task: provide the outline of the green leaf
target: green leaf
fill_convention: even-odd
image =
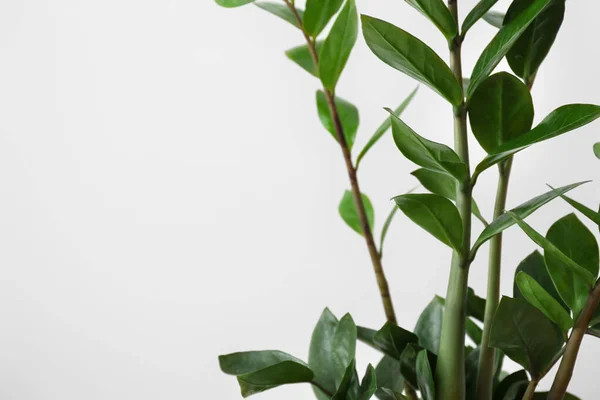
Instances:
[[[358,168],[362,159],[370,149],[387,131],[390,127],[392,122],[392,117],[390,116],[381,124],[358,155],[356,163],[356,168]],[[393,112],[394,115],[399,117],[406,108],[410,103],[416,94],[418,89],[418,85],[404,100]]]
[[[413,389],[417,390],[419,389],[418,384],[416,362],[418,354],[423,348],[415,344],[409,344],[402,353],[400,360],[400,364],[401,372],[405,380]],[[436,355],[430,352],[428,352],[429,363],[434,371],[437,360]]]
[[[300,45],[302,46],[295,47],[285,52],[286,56],[302,68],[314,76],[318,78],[318,71],[311,54],[308,45]],[[322,47],[324,41],[317,41],[315,46],[318,53]]]
[[[327,37],[319,54],[319,76],[325,88],[330,91],[334,91],[340,76],[345,66],[356,41],[358,33],[358,16],[354,0],[346,0],[346,4],[338,16],[332,28]]]
[[[339,205],[339,213],[342,218],[353,230],[362,235],[363,233],[359,218],[357,213],[353,195],[351,191],[347,190],[344,195]],[[365,194],[361,194],[370,228],[373,229],[374,223],[374,211],[370,199]]]
[[[428,357],[427,350],[422,350],[417,354],[416,364],[417,378],[419,389],[424,399],[425,400],[435,400],[435,385],[433,377],[433,373]]]
[[[593,151],[595,155],[599,160],[600,158],[600,142],[598,142],[593,145]]]
[[[480,0],[477,4],[468,14],[465,18],[462,25],[462,30],[461,34],[464,36],[469,29],[482,17],[485,19],[485,16],[488,11],[498,0]]]
[[[382,258],[383,252],[383,247],[385,240],[388,231],[392,221],[398,210],[398,208],[395,204],[386,219],[382,228],[380,239],[380,244],[379,249],[380,255]]]
[[[560,188],[543,194],[531,199],[528,201],[511,210],[515,214],[521,218],[525,218],[530,215],[538,209],[560,195],[565,193],[587,182],[579,182],[574,184],[564,186]],[[471,255],[473,256],[479,248],[482,245],[491,238],[507,229],[515,224],[515,221],[511,218],[509,214],[505,213],[493,221],[489,226],[484,229],[476,241],[471,251]]]
[[[463,163],[458,155],[448,146],[428,140],[422,137],[415,132],[398,117],[392,115],[392,131],[395,144],[404,156],[416,164],[425,168],[447,174],[454,177],[460,181],[464,181],[467,177],[467,166]]]
[[[467,315],[471,316],[476,319],[482,322],[484,321],[484,317],[485,311],[486,300],[476,295],[473,289],[469,287],[467,291]]]
[[[360,121],[358,109],[353,105],[347,101],[335,95],[335,103],[342,127],[346,143],[351,151],[352,149]],[[337,140],[335,125],[328,105],[327,96],[324,92],[319,90],[316,96],[317,108],[320,120],[325,129],[331,133],[333,137]]]
[[[503,297],[496,312],[492,326],[490,338],[490,346],[498,348],[504,352],[507,356],[528,370],[534,379],[540,378],[540,373],[546,369],[554,357],[560,350],[563,343],[563,337],[559,328],[543,315],[540,311],[523,300]]]
[[[424,188],[435,194],[445,197],[453,201],[456,201],[457,181],[451,176],[428,169],[422,168],[412,172],[411,174],[416,177]],[[485,225],[489,225],[482,215],[478,206],[474,199],[472,201],[472,213]]]
[[[309,36],[314,37],[318,36],[326,26],[330,20],[337,12],[340,8],[344,0],[307,0],[305,15],[303,19],[304,30]]]
[[[242,396],[245,397],[271,389],[285,384],[304,383],[312,382],[313,377],[313,373],[304,362],[288,354],[278,351],[252,351],[219,356],[219,362],[221,370],[227,374],[236,375],[241,389]]]
[[[357,400],[359,393],[359,387],[358,378],[355,366],[355,360],[353,359],[347,367],[344,374],[343,378],[340,383],[338,389],[335,393],[331,400]]]
[[[468,336],[476,345],[480,345],[482,340],[483,332],[481,328],[474,322],[469,318],[465,319],[466,325],[466,332]]]
[[[504,17],[505,19],[505,14],[500,12],[494,11],[488,11],[482,18],[489,24],[499,29],[501,29],[503,25]]]
[[[551,0],[532,0],[531,5],[517,16],[514,20],[503,26],[485,49],[478,60],[473,70],[467,96],[469,99],[476,89],[494,69],[540,12],[546,7]]]
[[[516,276],[516,282],[522,294],[527,301],[542,312],[552,321],[561,328],[565,336],[573,325],[573,320],[567,311],[533,278],[524,272],[519,272]]]
[[[563,21],[565,10],[565,0],[552,0],[549,4],[533,21],[525,31],[514,44],[507,54],[507,60],[513,72],[527,82],[531,82],[535,76],[539,67],[549,52],[554,42]],[[505,19],[505,24],[509,23],[516,18],[531,4],[531,0],[514,0],[508,10]]]
[[[253,2],[255,0],[216,0],[216,3],[221,6],[227,8],[233,8],[242,6]]]
[[[524,259],[518,266],[515,272],[515,277],[520,272],[524,272],[537,281],[548,294],[550,294],[554,300],[560,304],[562,308],[568,311],[570,309],[563,301],[556,289],[546,267],[544,256],[536,250]],[[519,288],[515,279],[513,286],[513,297],[525,299]]]
[[[570,198],[565,195],[560,195],[560,197],[573,207],[600,227],[600,213],[596,212],[582,204]]]
[[[444,300],[436,295],[431,302],[427,306],[421,314],[416,324],[414,332],[418,338],[419,345],[437,355],[439,349],[444,308]]]
[[[547,140],[583,126],[591,122],[600,117],[600,106],[589,104],[570,104],[558,108],[551,113],[539,124],[533,129],[517,138],[505,143],[497,149],[495,153],[487,156],[476,168],[474,175],[478,175],[488,168],[502,161],[533,144]]]
[[[509,375],[502,380],[494,390],[493,397],[494,400],[521,400],[526,391],[529,381],[527,374],[524,370],[520,370]]]
[[[374,54],[385,63],[430,87],[454,105],[459,105],[463,99],[462,89],[449,67],[433,50],[420,40],[401,29],[385,21],[364,15],[362,15],[363,34],[367,44]]]
[[[369,400],[375,393],[377,391],[378,383],[375,370],[371,364],[369,364],[366,373],[361,382],[359,393],[358,400]]]
[[[599,271],[599,252],[598,245],[594,236],[580,220],[572,213],[555,222],[549,229],[546,237],[547,242],[543,246],[545,250],[545,259],[548,271],[559,293],[565,302],[573,311],[575,317],[583,308],[587,299],[589,290],[594,284]]]
[[[343,378],[339,371],[346,369],[353,361],[355,357],[357,336],[357,328],[350,314],[346,314],[339,322],[334,333],[332,341],[332,362],[333,370],[337,374],[336,379],[336,386],[338,386]]]
[[[390,395],[382,390],[385,388],[397,392],[402,392],[404,383],[404,379],[401,374],[399,359],[395,359],[385,354],[375,369],[377,386],[381,389],[376,392],[376,396],[381,399],[385,400]]]
[[[294,14],[287,5],[278,3],[268,2],[254,2],[255,5],[264,10],[274,15],[279,17],[300,29],[302,28],[299,24]],[[303,11],[296,9],[298,15],[302,21],[303,15]]]
[[[418,343],[419,339],[416,335],[388,321],[381,329],[374,334],[373,338],[373,342],[375,346],[387,355],[393,357],[394,359],[398,359],[405,348],[409,343]]]
[[[313,330],[309,353],[308,364],[311,369],[314,373],[316,382],[331,393],[334,393],[336,389],[336,380],[345,373],[345,367],[336,366],[337,370],[334,369],[333,358],[333,340],[338,324],[337,318],[326,308],[323,312],[317,324]],[[312,386],[316,396],[320,400],[330,400],[328,396],[315,386]]]
[[[406,2],[412,6],[428,18],[444,35],[448,41],[453,40],[457,34],[458,29],[457,25],[448,8],[442,0],[406,0]]]
[[[529,89],[517,78],[505,72],[501,72],[488,78],[477,88],[468,104],[469,118],[473,134],[483,149],[490,153],[494,153],[503,144],[517,138],[530,130],[533,122],[534,112],[532,99]]]
[[[407,400],[407,398],[399,392],[391,390],[386,388],[382,388],[380,392],[379,391],[377,397],[381,400]]]

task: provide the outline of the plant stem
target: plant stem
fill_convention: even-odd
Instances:
[[[499,303],[500,293],[501,262],[502,250],[502,232],[493,237],[490,241],[487,293],[482,340],[480,347],[480,352],[477,385],[476,399],[481,400],[491,400],[493,391],[493,381],[495,349],[489,346],[490,335],[493,318]],[[505,162],[498,164],[499,173],[493,220],[502,215],[505,209],[511,169],[512,163],[512,157]]]
[[[564,354],[550,391],[547,400],[562,400],[566,392],[571,379],[578,354],[583,338],[587,330],[594,313],[600,301],[600,283],[597,281],[587,299],[585,305],[578,318],[567,342]]]
[[[467,167],[467,178],[462,182],[458,182],[457,189],[456,204],[462,220],[463,229],[462,252],[453,252],[449,282],[447,291],[436,371],[436,398],[440,400],[465,400],[465,382],[464,353],[466,306],[468,283],[469,257],[471,229],[471,216],[472,190],[470,182],[468,141],[466,121],[466,106],[464,101],[454,108],[454,134],[455,150]],[[458,34],[450,44],[450,66],[458,83],[462,83],[462,74],[461,53],[462,37]],[[458,26],[458,11],[457,0],[448,0],[448,7]]]
[[[357,170],[353,163],[350,150],[345,138],[338,110],[336,106],[334,93],[330,90],[324,89],[329,109],[334,125],[336,137],[340,145],[343,154],[350,183],[357,214],[370,256],[384,309],[385,314],[388,321],[396,324],[397,322],[387,280],[383,268],[380,254],[375,243],[373,235],[368,220],[366,210],[360,189],[357,176]],[[303,28],[302,31],[307,43],[311,56],[316,67],[318,68],[318,55],[315,43]],[[284,0],[297,22],[302,28],[302,20],[292,3],[288,0]]]
[[[522,400],[532,400],[534,397],[535,391],[537,387],[538,383],[538,380],[533,380],[531,381],[530,381],[527,387],[527,389],[523,397],[522,396]]]

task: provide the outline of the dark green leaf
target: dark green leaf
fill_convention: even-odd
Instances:
[[[528,302],[541,311],[552,321],[561,328],[565,336],[573,325],[573,320],[567,311],[533,278],[524,272],[519,272],[516,276],[515,280],[523,296]]]
[[[391,125],[391,121],[392,117],[390,116],[381,124],[358,155],[356,163],[356,169],[359,166],[362,159],[370,149],[387,131]],[[418,87],[416,87],[393,112],[393,115],[400,116],[402,113],[410,103],[416,94]]]
[[[598,142],[593,145],[593,151],[595,155],[599,160],[600,158],[600,142]]]
[[[499,29],[501,29],[503,25],[504,17],[505,19],[505,14],[500,12],[494,11],[488,11],[482,18],[489,24]]]
[[[368,46],[378,58],[388,65],[429,86],[454,105],[459,105],[463,99],[461,86],[446,63],[430,48],[420,40],[401,29],[389,23],[366,15],[362,15],[363,33]]]
[[[357,328],[350,314],[346,314],[339,322],[336,328],[332,341],[332,368],[335,373],[339,374],[339,371],[344,370],[355,358],[357,335]],[[336,375],[336,384],[339,384],[342,378],[342,375]]]
[[[371,364],[369,364],[366,373],[361,382],[359,393],[358,400],[369,400],[375,393],[377,391],[378,383],[375,370]]]
[[[528,201],[511,210],[515,214],[521,218],[525,218],[530,215],[538,209],[560,195],[565,193],[587,182],[580,182],[573,184],[564,186],[560,188],[543,194],[531,199]],[[506,212],[493,221],[489,226],[485,228],[476,241],[471,252],[473,256],[480,246],[494,236],[515,224],[515,221]]]
[[[219,357],[220,368],[224,373],[236,375],[241,389],[242,396],[245,397],[271,389],[282,385],[289,384],[306,382],[311,382],[313,378],[313,373],[305,363],[298,359],[288,354],[278,351],[253,351],[223,355]]]
[[[380,400],[407,400],[406,397],[399,392],[391,390],[386,388],[382,388],[380,392],[379,391],[377,395]]]
[[[417,336],[419,340],[419,345],[437,355],[439,347],[442,325],[444,306],[444,301],[440,297],[436,296],[428,305],[421,314],[416,324],[414,332]]]
[[[436,26],[444,35],[448,41],[452,41],[457,34],[458,27],[448,8],[442,0],[406,0],[407,2],[433,22]]]
[[[418,165],[426,168],[450,175],[461,181],[467,178],[467,166],[461,161],[459,156],[448,146],[428,140],[420,136],[407,125],[398,117],[392,115],[392,131],[395,144],[404,156]]]
[[[379,347],[375,344],[374,339],[374,337],[377,332],[377,331],[372,329],[360,326],[357,326],[357,339],[366,344],[378,350],[379,350]]]
[[[466,332],[469,337],[476,345],[480,345],[482,340],[483,332],[481,328],[474,322],[469,318],[467,318],[465,322],[466,322]]]
[[[335,103],[342,127],[346,143],[350,149],[352,149],[358,128],[359,124],[359,113],[357,108],[347,101],[335,95]],[[327,99],[327,95],[322,91],[318,90],[316,96],[317,108],[320,120],[327,131],[331,133],[333,137],[337,140],[335,125],[331,115]]]
[[[490,338],[490,346],[498,348],[514,361],[518,363],[531,373],[534,379],[539,378],[539,374],[546,369],[554,357],[560,350],[563,343],[563,338],[559,328],[543,315],[540,311],[523,300],[503,297],[496,312],[492,326]]]
[[[338,389],[335,393],[331,400],[354,400],[358,399],[359,391],[359,386],[358,377],[355,366],[355,360],[353,359],[347,367],[344,374],[343,378],[340,383]]]
[[[343,0],[307,0],[305,14],[303,21],[304,29],[309,36],[314,37],[318,36],[328,23],[333,16],[337,13],[343,2]]]
[[[410,343],[418,343],[419,339],[416,335],[388,321],[381,329],[374,334],[373,339],[373,343],[386,354],[398,360],[405,347]]]
[[[527,82],[531,82],[535,76],[539,67],[549,52],[563,21],[565,10],[565,0],[552,0],[548,6],[537,16],[525,31],[514,44],[507,54],[507,60],[513,72]],[[504,22],[508,24],[527,8],[531,4],[532,0],[514,0],[508,10]]]
[[[427,350],[422,350],[417,354],[416,364],[417,380],[419,388],[424,400],[435,400],[435,385],[433,377],[433,373],[431,365],[430,366]]]
[[[423,348],[415,344],[407,345],[400,358],[400,366],[402,375],[409,386],[418,391],[418,384],[416,364],[417,356],[418,354]],[[435,365],[437,361],[436,355],[428,351],[429,362],[432,367],[432,370],[435,370]]]
[[[338,323],[337,319],[327,307],[323,312],[312,334],[309,353],[308,364],[311,369],[314,373],[316,382],[331,393],[335,392],[336,388],[336,381],[345,373],[345,368],[337,366],[335,371],[332,357],[333,347],[333,339]],[[330,400],[328,396],[315,386],[312,386],[316,396],[320,400]]]
[[[462,252],[462,238],[463,230],[461,217],[458,211],[452,202],[444,197],[433,194],[407,194],[398,196],[393,199],[403,213],[407,215],[410,219],[438,239],[458,252]]]
[[[467,315],[471,316],[476,319],[482,322],[484,321],[484,317],[486,300],[476,295],[473,289],[469,287],[467,293]]]
[[[279,17],[300,29],[302,29],[298,22],[294,14],[287,5],[278,3],[268,2],[254,2],[255,5],[264,10],[274,15]],[[296,9],[298,15],[302,21],[303,11]]]
[[[296,47],[289,50],[285,53],[288,58],[293,61],[302,68],[314,76],[318,78],[318,71],[311,54],[308,45],[304,45]],[[322,40],[315,43],[317,52],[319,52],[323,44]]]
[[[503,26],[485,49],[474,67],[468,92],[468,97],[471,97],[475,90],[495,68],[498,64],[540,12],[546,7],[551,0],[532,0],[532,4],[509,23]]]
[[[536,250],[524,259],[518,266],[515,272],[515,276],[520,272],[524,272],[533,278],[543,287],[545,291],[553,297],[565,310],[569,310],[568,306],[565,304],[557,291],[547,270],[543,255]],[[513,297],[518,298],[525,298],[521,292],[515,280],[513,287]]]
[[[509,375],[502,380],[494,390],[493,396],[493,400],[521,400],[526,390],[529,380],[525,370],[520,370]]]
[[[402,392],[404,383],[404,380],[401,374],[399,359],[395,359],[385,354],[375,369],[377,385],[380,389],[376,392],[376,396],[380,399],[384,400],[390,396],[381,389],[385,388],[397,392]]]
[[[486,14],[488,11],[498,0],[481,0],[468,14],[465,18],[462,25],[462,35],[464,36],[469,29],[482,17],[485,19]]]
[[[545,259],[548,271],[559,293],[564,301],[573,311],[575,317],[583,308],[587,299],[589,289],[595,282],[599,269],[599,252],[598,245],[594,236],[580,220],[573,214],[569,214],[553,224],[548,231],[547,240],[551,245],[545,244]],[[549,251],[552,247],[556,248]]]
[[[222,7],[231,8],[239,7],[253,2],[255,0],[216,0],[216,3]]]
[[[526,133],[531,129],[534,113],[532,98],[529,89],[517,78],[505,72],[501,72],[487,78],[475,91],[468,105],[470,122],[473,133],[481,146],[489,153],[495,153],[499,146]]]
[[[346,191],[339,205],[339,213],[342,218],[353,230],[362,235],[363,233],[359,218],[357,213],[352,191]],[[374,221],[374,211],[370,199],[365,194],[361,194],[370,228],[373,229]]]
[[[346,4],[338,16],[324,43],[319,55],[319,76],[325,88],[330,91],[334,90],[340,76],[345,66],[356,41],[358,33],[358,16],[354,0],[346,0]]]

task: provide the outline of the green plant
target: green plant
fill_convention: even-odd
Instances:
[[[290,59],[320,80],[322,87],[316,97],[319,119],[340,145],[351,188],[343,196],[338,209],[344,221],[366,241],[387,321],[379,331],[357,326],[348,313],[339,320],[326,308],[313,331],[308,363],[278,351],[246,352],[220,356],[221,370],[236,376],[244,397],[283,385],[302,382],[312,384],[317,399],[378,399],[476,400],[549,399],[575,398],[566,392],[583,335],[600,336],[600,312],[596,311],[600,298],[598,245],[593,234],[571,213],[553,224],[545,237],[535,231],[523,219],[559,196],[600,226],[600,215],[565,195],[584,181],[550,190],[507,211],[506,200],[514,156],[533,145],[571,131],[600,118],[600,105],[570,104],[557,108],[534,127],[534,108],[531,92],[538,69],[549,52],[561,26],[565,11],[565,0],[513,0],[505,15],[490,10],[496,0],[481,0],[459,24],[457,0],[405,0],[437,26],[449,44],[449,65],[422,41],[388,22],[364,14],[360,18],[362,33],[368,47],[381,61],[431,88],[449,102],[454,116],[454,149],[422,137],[399,117],[416,93],[411,93],[389,116],[354,160],[352,150],[359,123],[358,109],[338,96],[335,89],[359,34],[359,16],[354,0],[307,0],[304,13],[292,0],[275,3],[255,2],[257,6],[285,20],[298,29],[305,43],[286,52]],[[382,250],[387,230],[397,209],[453,250],[446,297],[435,297],[422,314],[413,333],[398,326],[382,261]],[[394,142],[402,154],[420,168],[411,173],[429,193],[408,193],[394,197],[395,205],[382,228],[379,245],[374,241],[372,204],[360,188],[357,172],[363,158],[391,126]],[[502,232],[516,224],[545,251],[532,253],[517,268],[513,298],[500,297]],[[480,56],[468,80],[463,76],[461,51],[470,28],[482,18],[499,29]],[[488,224],[472,196],[480,174],[495,166],[499,173],[493,217]],[[468,287],[469,267],[486,241],[489,245],[488,291],[484,300]],[[355,366],[355,348],[359,340],[382,352],[382,359],[375,368],[370,365],[360,381]],[[488,155],[471,171],[470,162],[468,124],[476,140]],[[550,393],[535,393],[538,383],[557,362],[561,362]],[[501,370],[504,356],[518,363],[524,368],[509,375]],[[235,7],[254,2],[249,0],[216,0],[222,6]],[[473,216],[485,225],[471,244]],[[492,73],[505,57],[513,73]],[[478,346],[474,348],[465,345],[466,335]],[[334,22],[326,35],[322,33],[332,18]],[[593,149],[600,159],[598,144]]]

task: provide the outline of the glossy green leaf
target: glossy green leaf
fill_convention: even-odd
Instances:
[[[336,383],[338,386],[343,378],[339,373],[339,371],[346,369],[355,358],[357,335],[357,328],[350,314],[345,314],[340,320],[333,335],[332,344],[332,368],[334,373],[338,374],[336,377]]]
[[[253,2],[255,0],[216,0],[216,3],[222,7],[231,8],[239,7]]]
[[[467,166],[461,161],[459,156],[448,146],[428,140],[420,136],[407,125],[398,117],[392,115],[392,131],[395,144],[404,156],[416,164],[425,168],[451,175],[462,182],[467,176]]]
[[[580,182],[573,184],[564,186],[533,198],[526,202],[511,210],[516,215],[523,219],[530,215],[538,209],[560,195],[565,193],[587,182]],[[484,229],[476,241],[470,253],[474,255],[481,245],[499,233],[514,225],[515,221],[511,218],[509,214],[505,213],[493,221],[489,226]]]
[[[331,393],[334,393],[336,389],[336,383],[345,372],[345,368],[338,365],[334,366],[333,359],[333,340],[338,324],[337,318],[326,308],[323,312],[318,322],[313,331],[309,351],[308,365],[314,373],[314,379],[321,386]],[[328,396],[315,386],[312,387],[318,400],[330,400]]]
[[[490,337],[490,346],[498,348],[504,352],[507,356],[528,370],[534,379],[539,378],[539,374],[546,369],[554,357],[560,350],[563,343],[563,337],[559,328],[548,319],[537,309],[523,300],[503,297],[496,312],[492,326]]]
[[[314,37],[318,36],[326,26],[331,19],[337,12],[340,8],[344,0],[306,0],[306,8],[305,15],[303,19],[304,30],[309,36]]]
[[[418,343],[419,339],[416,335],[388,321],[381,329],[374,334],[373,339],[373,343],[386,354],[398,360],[405,347],[410,343]]]
[[[342,127],[346,143],[351,151],[352,149],[360,121],[358,109],[352,104],[336,95],[335,97],[335,103]],[[330,132],[333,137],[337,140],[335,125],[330,112],[326,94],[322,91],[318,90],[316,96],[317,108],[320,120],[325,129]]]
[[[285,384],[304,383],[312,382],[313,377],[313,373],[305,363],[298,359],[288,354],[278,351],[252,351],[219,356],[219,362],[221,370],[227,374],[236,375],[241,391],[242,397],[247,397]]]
[[[527,374],[524,370],[519,370],[505,377],[494,390],[493,396],[493,400],[521,400],[526,391],[529,381]]]
[[[476,168],[474,175],[478,175],[488,168],[508,158],[531,145],[537,143],[553,138],[583,126],[595,120],[600,117],[600,106],[589,104],[570,104],[558,108],[551,113],[539,124],[533,129],[517,138],[505,143],[498,148],[495,153],[487,156]]]
[[[360,389],[355,364],[354,358],[347,367],[337,390],[331,399],[332,400],[354,400],[358,399]]]
[[[515,280],[524,298],[531,304],[543,313],[552,321],[561,328],[566,337],[567,333],[573,325],[573,320],[567,311],[532,277],[524,272],[519,272],[516,276]]]
[[[600,158],[600,142],[598,142],[593,145],[593,151],[595,155],[599,160]]]
[[[407,0],[405,1],[424,15],[436,25],[436,26],[444,35],[448,41],[452,41],[457,34],[458,29],[457,25],[448,8],[442,0]]]
[[[595,281],[599,271],[599,252],[598,245],[594,236],[582,222],[573,214],[569,214],[554,223],[549,229],[546,237],[548,242],[543,245],[545,252],[545,259],[548,271],[559,293],[564,301],[573,311],[575,317],[583,308],[587,299],[589,290]]]
[[[494,69],[540,12],[546,7],[551,0],[532,0],[531,5],[517,16],[514,20],[503,26],[485,49],[478,60],[473,70],[467,97],[471,97],[475,90],[487,77]]]
[[[465,321],[466,325],[466,333],[469,338],[476,344],[474,345],[480,345],[481,343],[482,338],[483,334],[482,328],[480,327],[474,322],[469,318],[468,317]]]
[[[282,3],[264,2],[254,2],[254,6],[255,5],[264,10],[274,15],[279,17],[300,29],[302,29],[298,22],[297,18],[287,5]],[[298,15],[302,21],[303,11],[296,9]]]
[[[457,182],[452,176],[429,169],[421,168],[410,173],[417,178],[423,187],[431,192],[447,198],[456,202]],[[484,217],[483,217],[475,200],[472,200],[472,212],[484,225],[488,224]]]
[[[421,350],[417,356],[416,362],[417,380],[419,388],[424,400],[435,400],[435,385],[433,377],[433,371],[428,358],[427,350]]]
[[[402,392],[404,383],[404,379],[402,376],[400,368],[400,363],[399,359],[395,359],[385,354],[376,367],[375,370],[377,385],[379,389],[376,393],[377,397],[382,400],[386,400],[390,395],[381,389],[385,388],[395,392]]]
[[[464,36],[469,29],[482,17],[485,19],[485,15],[490,9],[498,0],[480,0],[476,5],[467,15],[464,20],[462,26],[462,35]]]
[[[418,339],[419,345],[437,355],[439,349],[444,308],[444,300],[437,296],[430,302],[421,314],[416,324],[414,332]]]
[[[400,359],[400,364],[401,372],[406,382],[411,387],[416,390],[419,390],[418,383],[416,363],[418,353],[424,349],[420,346],[415,344],[409,344],[402,353]],[[437,361],[437,357],[433,352],[428,352],[429,363],[435,371],[435,365]]]
[[[479,85],[468,104],[469,118],[473,134],[483,149],[492,154],[503,144],[517,138],[530,130],[533,122],[534,112],[532,99],[529,89],[517,78],[505,72],[501,72],[489,77]]]
[[[392,117],[390,116],[380,125],[364,147],[359,154],[357,158],[356,165],[357,169],[362,159],[375,143],[377,143],[381,137],[390,129]],[[418,89],[418,87],[413,90],[393,112],[394,115],[399,117],[406,108],[410,103],[416,94]]]
[[[357,213],[353,195],[351,191],[347,190],[344,195],[339,205],[339,213],[342,218],[353,230],[362,235],[363,233],[359,218]],[[373,229],[374,223],[374,212],[372,204],[369,198],[365,194],[361,194],[370,228]]]
[[[560,195],[560,197],[573,207],[600,227],[600,213],[595,211],[580,203],[570,198],[565,195]]]
[[[463,99],[461,86],[446,63],[430,48],[420,40],[401,29],[385,21],[364,15],[362,15],[363,34],[367,44],[374,54],[385,63],[430,87],[454,105],[459,105]]]
[[[458,211],[452,202],[444,197],[433,194],[405,194],[393,198],[400,210],[414,222],[438,239],[458,252],[462,252],[462,241],[463,229],[461,217]]]
[[[494,11],[489,11],[482,17],[487,23],[499,29],[501,29],[503,25],[504,17],[505,19],[505,14],[500,12]]]
[[[525,82],[531,82],[535,76],[539,67],[549,52],[554,42],[563,21],[565,10],[565,0],[552,0],[549,4],[533,21],[525,31],[514,44],[505,57],[514,73],[525,80]],[[514,0],[508,10],[505,19],[503,23],[508,24],[527,8],[532,2],[532,0]]]
[[[304,45],[295,47],[285,52],[286,56],[306,71],[313,75],[313,76],[318,77],[318,70],[315,64],[309,49],[308,45]],[[318,53],[322,47],[324,41],[317,41],[315,46]]]
[[[547,293],[551,295],[554,300],[559,303],[562,308],[568,311],[570,309],[563,301],[556,289],[548,272],[543,255],[536,250],[524,259],[518,266],[515,272],[515,276],[521,272],[525,272],[535,280]],[[513,297],[525,299],[519,288],[515,279],[513,286]]]
[[[370,364],[369,364],[365,375],[362,380],[360,385],[359,392],[358,400],[367,400],[371,399],[377,390],[378,384],[375,368]]]
[[[325,88],[330,91],[334,91],[340,76],[347,62],[358,35],[358,16],[355,4],[355,0],[346,0],[346,3],[336,20],[323,45],[319,55],[319,76]]]

